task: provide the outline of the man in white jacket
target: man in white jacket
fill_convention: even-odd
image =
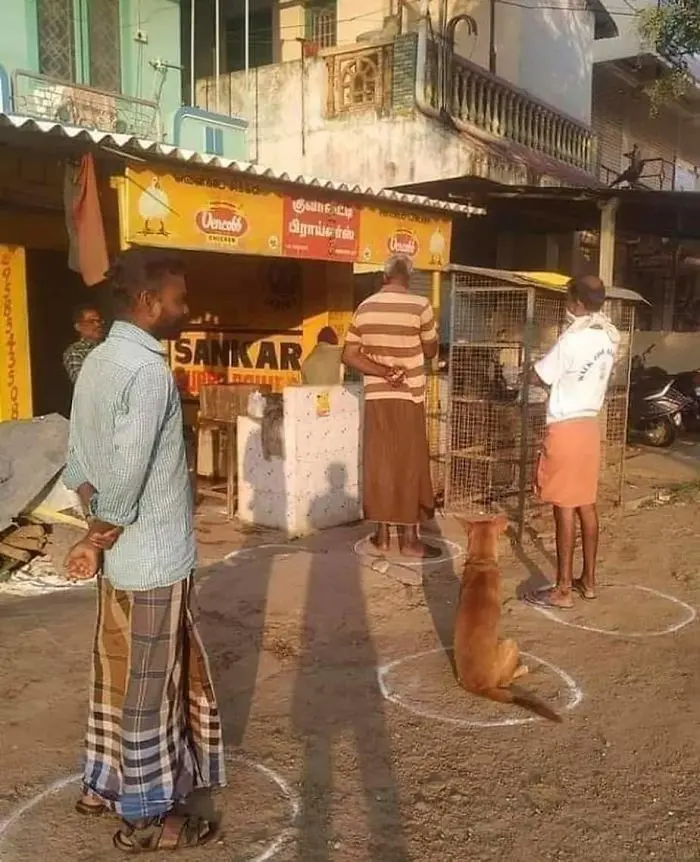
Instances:
[[[559,608],[572,608],[574,591],[584,599],[595,599],[595,572],[599,530],[596,504],[601,461],[601,436],[599,414],[603,405],[619,342],[619,332],[602,311],[606,296],[603,282],[593,275],[571,279],[568,287],[567,314],[569,325],[551,350],[533,367],[536,380],[549,390],[546,436],[538,463],[536,485],[541,500],[552,504],[556,531],[557,577],[555,586],[530,598],[535,602]],[[581,578],[573,579],[573,561],[577,520],[580,525],[582,538],[583,566]]]

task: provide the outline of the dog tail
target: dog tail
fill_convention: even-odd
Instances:
[[[502,703],[514,704],[552,722],[559,723],[563,721],[562,717],[553,709],[533,694],[522,689],[516,686],[512,686],[508,688],[493,688],[483,692],[484,696],[491,700]]]

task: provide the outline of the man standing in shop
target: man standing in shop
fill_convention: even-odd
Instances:
[[[395,255],[385,265],[383,288],[358,306],[346,338],[342,362],[364,376],[363,504],[366,519],[378,523],[373,541],[378,550],[386,552],[390,547],[392,525],[398,528],[400,550],[403,555],[418,559],[438,555],[439,551],[421,542],[418,529],[421,520],[432,517],[434,509],[424,404],[426,388],[425,362],[434,358],[438,350],[437,330],[431,305],[428,299],[409,293],[413,263],[404,255]]]
[[[73,326],[79,338],[66,349],[63,355],[63,364],[71,382],[74,386],[85,359],[96,346],[104,339],[104,324],[101,313],[95,305],[89,304],[81,304],[74,309],[73,316]]]
[[[330,386],[337,385],[342,382],[341,363],[342,348],[339,344],[337,334],[332,327],[327,326],[322,328],[318,335],[316,345],[301,365],[302,384],[313,386]]]

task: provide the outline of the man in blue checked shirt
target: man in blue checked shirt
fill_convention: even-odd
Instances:
[[[115,846],[126,852],[192,847],[210,841],[216,830],[211,822],[173,812],[197,788],[222,786],[225,782],[221,726],[206,655],[197,628],[193,573],[196,555],[191,488],[187,469],[180,398],[160,340],[177,336],[188,316],[184,271],[181,259],[162,252],[134,248],[123,253],[110,272],[116,319],[106,340],[86,357],[75,389],[71,419],[69,454],[63,481],[77,491],[90,516],[87,535],[70,550],[66,562],[67,577],[79,580],[98,576],[98,617],[95,637],[83,791],[75,809],[84,816],[116,811],[124,823],[114,837]]]

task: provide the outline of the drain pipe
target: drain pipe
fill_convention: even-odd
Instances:
[[[455,30],[460,23],[467,23],[471,35],[477,35],[478,31],[476,20],[465,12],[452,18],[447,22],[438,45],[439,57],[443,58],[436,69],[437,106],[433,106],[426,97],[425,89],[428,59],[429,26],[430,22],[429,15],[422,17],[419,23],[414,97],[417,108],[427,116],[459,128],[464,125],[450,115],[448,93],[450,83],[451,61],[454,51]]]
[[[438,109],[433,106],[426,97],[426,85],[428,42],[429,16],[424,14],[419,21],[416,66],[414,86],[414,97],[417,108],[420,112],[433,119],[442,121],[443,117]]]

